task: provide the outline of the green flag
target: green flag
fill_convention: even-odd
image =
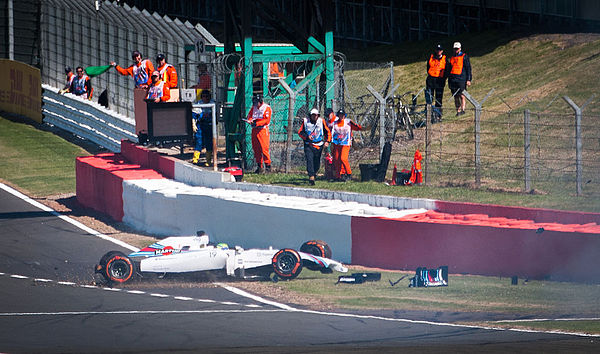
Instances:
[[[85,70],[87,75],[91,78],[92,78],[101,74],[105,72],[111,68],[111,65],[105,65],[103,66],[91,66],[86,68]]]

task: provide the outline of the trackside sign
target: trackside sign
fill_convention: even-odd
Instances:
[[[6,59],[0,59],[0,110],[28,117],[40,123],[42,122],[41,105],[41,79],[40,70],[36,68],[26,64]]]

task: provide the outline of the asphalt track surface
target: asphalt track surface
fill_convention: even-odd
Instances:
[[[285,352],[289,353],[358,352],[599,352],[599,339],[572,335],[488,329],[373,316],[307,311],[240,295],[220,287],[143,286],[139,289],[130,286],[116,289],[93,285],[93,266],[106,251],[115,250],[129,251],[125,248],[99,237],[0,189],[0,352],[182,352],[191,351],[214,352]]]

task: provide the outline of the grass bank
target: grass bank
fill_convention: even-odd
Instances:
[[[315,305],[321,308],[339,308],[359,310],[393,311],[463,313],[474,313],[471,319],[465,319],[463,323],[502,327],[569,331],[574,332],[600,334],[600,321],[596,319],[600,313],[600,285],[519,279],[518,285],[511,285],[511,278],[450,274],[448,287],[408,288],[409,278],[414,276],[414,272],[381,271],[382,276],[380,281],[357,284],[336,283],[339,274],[322,274],[317,272],[303,271],[298,278],[292,281],[272,283],[238,283],[238,286],[254,290],[258,287],[262,287],[261,292],[266,294],[293,293],[298,296],[293,301],[299,305]],[[488,316],[506,320],[502,322],[474,320]],[[543,321],[520,322],[510,321],[517,319],[547,319]],[[575,321],[557,320],[556,319],[592,318],[596,320]],[[359,267],[351,267],[350,272],[361,272],[366,270]],[[393,283],[405,277],[393,286],[389,282]]]
[[[32,123],[25,123],[0,117],[0,178],[26,191],[32,196],[44,196],[75,192],[75,157],[90,155],[94,149],[85,149],[65,139],[66,135],[58,136],[55,132],[48,130],[48,126],[43,126]]]

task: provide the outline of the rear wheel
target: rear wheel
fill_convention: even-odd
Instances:
[[[300,247],[300,251],[306,253],[321,257],[328,258],[330,259],[332,256],[332,252],[331,248],[325,241],[319,240],[311,240],[306,242]],[[324,268],[312,262],[306,262],[305,266],[309,269],[315,271],[319,270],[328,269],[329,268]]]
[[[272,259],[272,264],[275,274],[279,277],[283,279],[293,279],[297,277],[300,273],[302,269],[302,263],[301,258],[299,254],[296,250],[290,249],[282,249],[275,254]]]
[[[325,241],[319,240],[311,240],[304,242],[300,248],[301,252],[307,253],[321,257],[328,258],[332,258],[332,252],[331,248]]]
[[[133,279],[135,272],[135,266],[132,260],[123,253],[118,251],[111,251],[102,257],[100,264],[102,266],[101,271],[102,276],[110,283],[124,283]]]

